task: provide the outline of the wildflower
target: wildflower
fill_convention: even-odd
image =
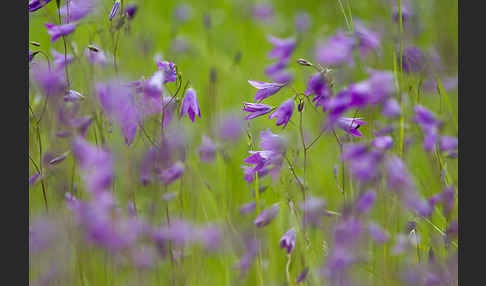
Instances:
[[[343,117],[338,120],[338,126],[346,132],[353,136],[358,137],[363,137],[362,133],[357,129],[363,125],[367,124],[368,123],[360,120],[362,118],[345,118]]]
[[[280,248],[285,248],[288,255],[292,251],[295,246],[295,231],[292,227],[292,229],[288,230],[282,238],[281,237],[280,244]]]
[[[256,209],[256,204],[255,202],[251,202],[242,205],[239,210],[241,215],[249,213]]]
[[[54,50],[51,50],[51,54],[52,53],[54,59],[53,64],[57,69],[61,69],[66,65],[70,63],[71,63],[74,58],[72,55],[68,54],[66,56],[63,54],[59,53]]]
[[[52,0],[31,0],[28,4],[29,12],[33,12],[36,11],[44,6],[50,2]]]
[[[307,87],[304,93],[306,95],[315,95],[312,101],[315,103],[316,107],[321,106],[323,111],[325,111],[325,101],[331,96],[331,91],[328,87],[327,81],[321,73],[317,73],[309,79],[308,84],[307,82]]]
[[[438,139],[438,129],[442,123],[436,119],[435,115],[430,111],[422,106],[418,105],[414,107],[415,115],[413,120],[420,125],[422,129],[425,134],[423,144],[424,149],[429,152],[433,151]]]
[[[286,127],[292,115],[294,106],[294,100],[290,98],[283,102],[269,117],[269,119],[277,118],[276,123],[277,126],[284,124],[284,128]]]
[[[410,19],[412,15],[412,11],[411,10],[410,5],[406,5],[409,3],[406,3],[402,2],[401,9],[402,19],[402,23],[407,23],[409,19]],[[395,6],[393,10],[392,19],[397,23],[399,23],[399,7],[397,6]]]
[[[258,89],[258,90],[255,95],[254,100],[259,102],[268,97],[278,92],[285,85],[280,83],[270,83],[262,82],[258,81],[248,80],[248,83],[254,87]]]
[[[309,269],[307,266],[299,275],[296,280],[296,283],[299,284],[299,283],[304,281],[306,279]]]
[[[216,148],[214,142],[208,137],[204,135],[203,134],[202,142],[198,149],[199,155],[200,160],[206,162],[213,161],[215,157],[216,153]]]
[[[366,214],[371,208],[375,202],[376,200],[376,192],[372,190],[368,190],[370,191],[365,192],[359,199],[356,205],[356,209],[359,213]]]
[[[289,38],[283,39],[275,37],[271,35],[267,37],[267,40],[274,46],[272,50],[268,53],[268,57],[271,59],[277,59],[280,61],[286,61],[294,50],[296,46],[296,42],[294,38]]]
[[[66,84],[65,77],[63,71],[58,69],[50,70],[47,64],[43,63],[39,63],[39,64],[32,67],[32,76],[34,81],[38,84],[40,88],[47,97],[61,95],[65,93]]]
[[[270,151],[279,154],[284,153],[285,149],[285,143],[284,139],[280,136],[276,134],[272,133],[270,129],[266,129],[268,130],[261,131],[260,134],[261,141],[259,145],[259,147],[266,151]]]
[[[131,3],[127,5],[125,9],[125,12],[128,17],[129,20],[132,20],[134,17],[138,9],[138,8],[137,4],[133,3]]]
[[[247,120],[255,118],[266,114],[272,111],[273,107],[264,104],[256,103],[250,103],[244,102],[243,105],[244,103],[243,111],[249,112],[252,114],[247,115],[244,120]]]
[[[259,4],[255,4],[252,8],[252,13],[253,17],[257,19],[257,20],[266,21],[270,20],[273,16],[274,14],[274,10],[271,4],[257,3]]]
[[[116,15],[120,7],[120,1],[118,0],[116,1],[115,1],[110,12],[109,16],[109,20],[112,21],[112,20]]]
[[[40,173],[38,172],[35,173],[31,176],[29,178],[29,184],[30,186],[34,185],[34,184],[38,179],[40,177]]]
[[[380,137],[376,137],[371,143],[371,145],[375,148],[379,150],[387,150],[393,147],[393,138],[390,136],[382,136]]]
[[[325,209],[326,204],[324,200],[320,198],[316,197],[308,197],[304,202],[300,203],[300,208],[303,212],[303,224],[306,225],[309,223],[313,226],[318,226],[322,217],[327,213]]]
[[[216,127],[215,125],[217,134],[222,140],[226,140],[235,141],[239,138],[244,131],[244,126],[243,128],[244,120],[239,115],[231,114],[226,114],[217,122]]]
[[[174,181],[181,177],[184,171],[184,165],[181,161],[177,161],[170,167],[169,168],[162,171],[159,176],[162,181],[165,185],[169,185],[170,184]]]
[[[176,20],[181,22],[182,23],[188,21],[192,16],[192,11],[191,7],[187,4],[178,4],[175,8],[174,12],[174,16]]]
[[[74,90],[69,90],[67,94],[64,95],[64,101],[67,102],[75,102],[81,99],[84,99],[84,96],[80,93]]]
[[[350,106],[355,107],[363,107],[367,105],[371,105],[376,104],[383,101],[391,96],[395,92],[394,77],[393,73],[389,71],[370,70],[370,77],[360,82],[350,85],[347,91],[350,97]]]
[[[343,218],[336,226],[333,233],[334,242],[338,248],[345,247],[350,247],[355,244],[358,239],[360,234],[363,230],[363,226],[359,220],[353,217]]]
[[[115,119],[120,127],[124,137],[125,142],[128,146],[132,143],[136,133],[140,118],[140,115],[135,105],[135,100],[131,92],[128,87],[122,85],[115,81],[111,81],[107,83],[97,83],[96,88],[97,94],[101,107],[107,114]]]
[[[106,62],[106,58],[104,52],[100,49],[94,46],[90,46],[85,49],[84,55],[91,64],[97,64],[101,66],[104,66]]]
[[[246,252],[245,253],[235,266],[235,267],[239,269],[243,272],[243,271],[247,271],[251,265],[255,256],[257,255],[259,247],[259,241],[252,237],[246,236],[248,237],[244,237],[243,242],[244,243]]]
[[[361,23],[359,21],[355,25],[355,35],[357,39],[358,43],[358,50],[359,54],[363,59],[370,51],[378,49],[380,44],[380,34],[367,28]]]
[[[357,179],[361,181],[366,182],[377,178],[379,174],[378,169],[378,165],[382,160],[383,156],[382,152],[374,150],[367,151],[365,146],[355,144],[349,145],[344,145],[343,152],[342,156],[343,160],[348,161],[348,167],[352,175]]]
[[[99,0],[69,0],[69,14],[68,12],[67,5],[62,6],[59,11],[63,19],[63,23],[68,23],[80,20],[95,11],[99,5]]]
[[[418,48],[413,46],[411,46],[406,48],[402,54],[402,65],[403,71],[407,72],[408,73],[412,72],[413,73],[418,73],[424,70],[425,68],[426,63],[426,59],[424,54],[421,49]]]
[[[72,142],[71,148],[72,152],[78,163],[83,173],[82,176],[87,186],[87,190],[96,193],[108,189],[111,185],[113,178],[112,158],[110,153],[90,144],[81,137],[76,137]]]
[[[311,20],[309,14],[305,12],[299,12],[295,14],[294,19],[294,23],[296,30],[300,33],[305,33],[308,29],[311,23]]]
[[[177,72],[175,64],[173,62],[163,61],[157,61],[157,65],[158,69],[163,71],[164,73],[164,78],[163,82],[164,84],[170,82],[176,82],[177,78]]]
[[[354,38],[351,37],[342,32],[338,32],[338,33],[328,38],[327,43],[318,45],[316,52],[316,57],[319,62],[326,65],[337,66],[341,65],[345,63],[350,64],[352,61],[352,53],[354,48],[356,44]]]
[[[376,223],[372,222],[371,221],[368,225],[368,230],[373,240],[379,243],[383,243],[387,241],[389,238],[389,234],[378,225]]]
[[[455,192],[453,187],[451,186],[447,186],[443,191],[441,195],[443,210],[444,216],[449,217],[453,210],[455,205]]]
[[[221,242],[221,233],[220,228],[214,225],[208,225],[208,226],[200,228],[196,231],[196,238],[197,240],[202,242],[206,249],[211,250],[216,250],[219,246]]]
[[[267,225],[274,219],[277,214],[279,209],[278,204],[277,202],[276,204],[274,204],[270,207],[262,211],[255,220],[254,223],[257,227],[263,227]]]
[[[450,151],[457,148],[458,144],[458,140],[456,137],[446,136],[441,136],[439,140],[439,146],[441,151]]]
[[[189,88],[186,93],[183,100],[181,107],[180,113],[180,117],[181,117],[187,114],[193,123],[197,114],[201,119],[201,115],[197,99],[195,90],[193,88]]]
[[[58,38],[62,36],[66,36],[73,32],[76,28],[76,24],[75,23],[71,23],[57,26],[51,23],[46,23],[45,26],[48,30],[48,33],[51,37],[51,42],[55,42]]]
[[[401,109],[399,104],[396,100],[391,98],[392,99],[388,99],[383,105],[382,109],[382,113],[384,116],[392,118],[400,116],[401,112]]]

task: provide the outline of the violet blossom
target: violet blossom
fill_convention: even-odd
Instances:
[[[269,117],[269,119],[277,118],[276,119],[276,125],[279,126],[283,124],[284,129],[287,125],[292,115],[294,106],[294,100],[291,98],[283,102]]]

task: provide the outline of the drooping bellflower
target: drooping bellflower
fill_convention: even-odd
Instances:
[[[283,127],[284,129],[287,125],[292,115],[294,107],[294,100],[291,98],[283,102],[269,117],[269,119],[277,118],[276,123],[277,126],[284,125]]]
[[[278,92],[284,85],[285,84],[277,83],[272,83],[262,82],[258,81],[248,80],[248,83],[254,87],[258,89],[258,90],[255,94],[254,100],[260,102],[264,99]]]
[[[48,33],[51,37],[51,42],[55,42],[58,38],[62,36],[66,36],[73,32],[76,28],[76,24],[75,23],[71,23],[62,25],[57,25],[57,26],[51,23],[46,23],[45,26],[48,30]]]
[[[195,90],[193,88],[189,88],[186,92],[181,107],[180,113],[180,117],[181,117],[187,114],[193,123],[197,114],[201,119],[201,115],[198,102],[197,99]]]
[[[281,239],[280,242],[280,248],[285,248],[288,255],[292,251],[295,246],[296,235],[295,230],[295,229],[291,228],[293,229],[288,230]]]

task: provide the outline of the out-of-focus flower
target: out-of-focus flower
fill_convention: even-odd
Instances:
[[[393,147],[393,138],[390,136],[382,136],[381,137],[377,137],[371,141],[371,146],[379,150],[387,150]]]
[[[82,176],[85,182],[88,191],[96,193],[106,190],[110,187],[113,179],[112,157],[110,153],[90,144],[81,137],[76,137],[72,142],[71,148],[74,156],[83,172]]]
[[[214,159],[216,155],[216,147],[214,143],[210,138],[205,135],[203,135],[201,144],[198,148],[199,157],[201,161],[209,162],[214,160]]]
[[[303,224],[306,225],[310,224],[313,226],[319,226],[320,221],[322,217],[327,213],[325,208],[326,204],[324,200],[320,198],[316,197],[310,197],[303,201],[299,206],[303,213]]]
[[[295,246],[295,241],[296,237],[295,235],[295,231],[292,227],[292,229],[288,230],[281,239],[280,242],[280,248],[285,248],[288,255],[292,251]]]
[[[383,105],[382,110],[382,114],[387,117],[394,118],[400,116],[401,112],[401,109],[399,104],[395,99],[391,98],[390,97]]]
[[[106,58],[104,52],[100,49],[92,45],[91,46],[86,48],[84,54],[88,61],[92,64],[97,64],[101,66],[104,66],[106,62]]]
[[[391,71],[369,70],[370,77],[360,82],[350,85],[348,89],[348,93],[350,97],[351,102],[349,104],[353,107],[363,107],[367,105],[373,105],[382,102],[386,99],[390,97],[395,91],[394,76]]]
[[[50,2],[52,0],[31,0],[28,4],[28,6],[29,12],[33,12],[41,8]]]
[[[255,95],[254,100],[259,102],[268,97],[278,92],[285,85],[280,83],[270,83],[262,82],[258,81],[248,80],[248,83],[254,87],[258,89],[258,90]]]
[[[456,149],[458,145],[458,141],[457,137],[447,136],[441,136],[439,140],[439,144],[441,152],[442,151],[450,151]]]
[[[299,12],[295,14],[294,19],[295,29],[296,27],[297,32],[301,33],[305,33],[308,29],[311,23],[311,20],[309,14],[306,12]]]
[[[69,102],[77,102],[79,100],[84,99],[84,96],[80,93],[74,90],[69,90],[67,94],[64,95],[64,101]]]
[[[352,54],[353,50],[356,45],[355,39],[347,35],[343,32],[339,32],[334,35],[328,38],[327,43],[322,43],[317,46],[316,53],[316,57],[319,62],[326,65],[337,66],[341,65],[345,63],[348,64],[352,63]]]
[[[376,51],[379,47],[381,38],[380,34],[366,27],[360,22],[356,22],[354,25],[355,35],[358,41],[358,49],[359,55],[363,58],[371,51]]]
[[[48,30],[48,33],[51,37],[51,42],[55,42],[58,38],[62,36],[66,36],[73,32],[76,28],[76,24],[75,23],[71,23],[57,26],[51,23],[46,23],[45,26]]]
[[[216,132],[220,139],[227,141],[236,141],[241,135],[244,131],[244,121],[242,117],[238,115],[232,114],[230,113],[222,116],[215,126]]]
[[[359,137],[363,137],[362,133],[358,130],[359,127],[368,123],[360,120],[362,118],[345,118],[343,117],[338,120],[338,126],[346,132],[353,136]]]
[[[216,250],[219,246],[221,242],[221,232],[220,228],[215,225],[207,225],[209,226],[202,227],[197,230],[196,233],[197,240],[201,241],[204,246],[209,250]]]
[[[373,222],[370,222],[368,225],[368,230],[373,240],[379,243],[383,243],[387,241],[389,238],[389,234],[383,229],[380,226]]]
[[[69,13],[67,9],[68,5],[63,5],[65,6],[60,7],[60,13],[63,18],[63,23],[69,23],[80,20],[90,14],[94,12],[99,6],[99,0],[69,0]],[[68,17],[69,14],[69,18]]]
[[[424,54],[421,49],[418,48],[413,46],[410,46],[405,49],[402,54],[402,65],[403,71],[407,72],[408,73],[412,72],[413,73],[418,73],[424,70],[426,66],[426,59]]]
[[[129,20],[132,20],[136,14],[137,10],[138,12],[138,8],[137,4],[133,3],[131,3],[127,5],[125,9],[125,12],[128,17]]]
[[[66,86],[65,76],[64,75],[63,70],[58,69],[50,70],[47,64],[43,63],[40,63],[32,67],[32,76],[34,80],[39,86],[40,88],[47,97],[60,95],[64,94]]]
[[[352,175],[358,180],[364,182],[368,182],[377,178],[379,174],[378,166],[382,160],[384,154],[380,151],[372,150],[367,150],[366,146],[359,144],[346,144],[343,148],[342,159],[348,162],[348,167]]]
[[[37,172],[35,173],[31,176],[29,178],[29,184],[30,186],[34,185],[36,181],[37,181],[40,176],[40,174],[41,173]]]
[[[169,185],[170,184],[176,180],[181,177],[184,172],[184,165],[181,161],[177,161],[170,167],[169,168],[162,171],[159,176],[161,180],[165,185]]]
[[[173,14],[176,20],[182,22],[187,22],[192,16],[192,9],[188,4],[182,3],[183,4],[179,4],[175,7],[174,14]]]
[[[284,124],[283,128],[285,128],[287,125],[292,115],[294,106],[294,100],[291,98],[283,102],[269,117],[269,119],[277,118],[276,119],[276,125],[279,126],[283,124]]]
[[[181,106],[180,117],[181,117],[187,114],[193,123],[197,114],[201,119],[201,115],[198,102],[195,91],[193,88],[189,88],[186,92]]]
[[[277,59],[280,61],[284,61],[288,60],[288,59],[294,50],[296,46],[296,42],[294,38],[289,38],[283,39],[275,37],[271,35],[267,37],[267,40],[273,45],[273,49],[268,53],[268,57],[271,59]]]
[[[61,69],[66,65],[72,62],[74,58],[72,55],[68,54],[66,56],[63,54],[56,52],[58,51],[52,50],[51,49],[51,53],[54,59],[53,64],[56,69]]]
[[[307,84],[307,87],[304,93],[306,95],[315,95],[312,101],[315,103],[316,107],[321,106],[323,111],[325,111],[325,103],[327,99],[331,96],[331,91],[328,87],[327,81],[321,73],[317,73],[310,78]]]
[[[410,5],[404,1],[403,1],[401,5],[402,22],[403,24],[407,23],[410,18],[412,15],[412,11]],[[399,9],[398,5],[393,8],[392,19],[397,23],[399,23]]]
[[[296,280],[296,283],[299,284],[299,283],[304,281],[306,279],[309,269],[307,266],[299,275]]]
[[[438,130],[441,124],[441,123],[431,111],[420,105],[416,105],[414,108],[415,114],[413,120],[420,125],[425,135],[424,137],[423,146],[426,151],[431,152],[433,151],[437,142],[438,138]]]
[[[257,19],[257,20],[266,21],[270,20],[273,16],[274,14],[274,10],[271,4],[260,3],[256,4],[252,7],[252,13],[253,17]]]
[[[279,207],[278,208],[278,203],[274,204],[270,207],[262,211],[257,217],[254,222],[254,224],[258,227],[263,227],[269,224],[275,217],[278,213]]]
[[[251,202],[249,203],[243,204],[240,208],[240,213],[241,215],[249,213],[256,209],[256,204],[255,202]]]
[[[247,120],[255,118],[266,114],[272,111],[272,107],[268,105],[257,103],[250,103],[244,102],[243,105],[244,103],[243,111],[250,112],[250,114],[245,117],[245,120]]]
[[[372,190],[369,190],[364,193],[359,199],[356,205],[356,210],[360,213],[364,214],[368,213],[368,212],[374,204],[376,200],[376,192]]]
[[[157,65],[158,69],[163,71],[164,73],[164,78],[163,82],[164,84],[170,82],[176,82],[177,78],[177,73],[175,64],[173,62],[163,61],[157,61]]]
[[[126,144],[129,145],[132,143],[138,127],[140,116],[135,104],[135,100],[132,93],[129,88],[115,81],[111,81],[107,83],[98,83],[96,86],[97,95],[102,108],[107,114],[115,119],[119,125],[123,134]]]

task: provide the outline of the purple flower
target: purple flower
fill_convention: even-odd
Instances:
[[[264,104],[256,103],[250,103],[244,102],[243,105],[244,103],[243,111],[249,112],[252,114],[247,115],[244,120],[247,120],[255,118],[266,114],[272,111],[273,107]]]
[[[48,33],[51,37],[51,42],[55,42],[59,37],[68,35],[73,32],[76,28],[76,24],[75,23],[71,23],[57,26],[51,23],[46,23],[45,26],[48,30]]]
[[[277,202],[276,204],[274,204],[270,207],[262,211],[255,220],[254,223],[257,227],[263,227],[267,225],[274,219],[277,214],[279,209],[278,204]]]
[[[380,136],[382,137],[377,137],[371,142],[371,146],[379,150],[387,150],[393,147],[393,138],[390,136]]]
[[[336,226],[333,233],[334,242],[338,248],[345,247],[350,247],[354,245],[363,229],[361,222],[357,219],[353,217],[343,218]]]
[[[443,210],[445,217],[449,217],[453,210],[455,205],[455,192],[453,187],[451,186],[447,186],[443,191],[441,195]]]
[[[259,241],[252,237],[248,236],[244,237],[243,242],[245,246],[246,251],[245,253],[236,265],[235,267],[239,269],[243,272],[248,270],[252,263],[254,258],[257,254],[259,249]]]
[[[343,117],[338,120],[338,126],[346,132],[353,136],[358,137],[363,137],[362,133],[357,129],[363,125],[367,124],[368,123],[360,120],[362,118],[345,118]]]
[[[184,172],[184,165],[181,161],[177,161],[170,167],[169,168],[162,171],[159,176],[161,180],[165,185],[169,185],[170,184],[174,181],[181,177]]]
[[[64,94],[66,86],[65,76],[63,70],[58,69],[50,70],[47,64],[44,63],[40,63],[32,67],[32,75],[33,79],[39,86],[42,91],[47,97],[52,96],[60,95]]]
[[[50,2],[52,0],[31,0],[28,4],[28,6],[29,12],[33,12],[41,8]]]
[[[81,137],[76,137],[72,142],[72,147],[71,145],[72,152],[83,172],[82,176],[87,186],[88,191],[96,193],[108,189],[111,185],[113,178],[112,158],[110,153],[90,144]]]
[[[175,64],[173,62],[163,61],[157,61],[157,65],[158,69],[163,71],[164,73],[164,78],[163,82],[164,84],[168,82],[176,82],[177,78],[177,72]]]
[[[211,250],[216,250],[219,246],[221,242],[221,232],[219,228],[217,226],[213,225],[209,225],[201,228],[196,231],[196,236],[197,240],[202,241],[202,243],[205,247],[206,249]]]
[[[125,9],[125,13],[127,14],[129,20],[133,19],[138,9],[138,8],[137,4],[133,3],[131,3],[127,5]]]
[[[56,68],[57,69],[61,69],[67,64],[71,63],[74,58],[72,55],[68,54],[67,53],[66,58],[64,54],[59,53],[54,50],[51,50],[51,54],[52,54],[54,59],[53,64]]]
[[[37,181],[40,176],[40,174],[41,173],[37,172],[35,173],[31,176],[29,178],[29,185],[31,186]]]
[[[426,63],[426,59],[424,54],[421,49],[418,48],[413,46],[409,46],[411,47],[406,48],[402,55],[402,67],[405,72],[410,73],[408,72],[417,73],[423,71],[425,68]]]
[[[202,142],[198,149],[199,157],[201,161],[210,162],[208,161],[213,161],[216,155],[216,147],[213,141],[208,137],[204,135],[203,134]]]
[[[430,111],[424,107],[420,105],[416,105],[414,108],[415,114],[414,121],[419,124],[423,127],[437,127],[440,125],[440,121],[436,119],[436,116]]]
[[[352,61],[352,53],[354,48],[356,44],[354,38],[349,36],[342,32],[339,32],[333,36],[329,37],[327,43],[323,44],[318,44],[316,52],[316,57],[319,62],[326,65],[337,66],[346,63],[350,64]]]
[[[279,154],[284,152],[285,150],[285,143],[284,139],[280,136],[276,134],[272,133],[270,129],[260,131],[260,135],[261,141],[259,145],[260,148],[266,151],[271,151]]]
[[[359,213],[366,214],[371,208],[374,204],[376,200],[376,192],[372,190],[368,190],[370,191],[365,192],[359,199],[356,205],[356,209]]]
[[[303,224],[306,225],[309,223],[313,226],[318,226],[322,217],[326,214],[325,208],[326,204],[324,200],[320,198],[316,197],[308,197],[304,202],[300,203],[299,207],[303,212]]]
[[[197,114],[201,119],[201,115],[197,99],[195,90],[193,88],[189,88],[186,93],[183,100],[181,107],[180,116],[181,117],[187,114],[193,123]]]
[[[216,124],[216,131],[218,135],[222,140],[226,140],[235,141],[239,138],[244,131],[244,121],[239,115],[231,114],[227,114],[222,117]]]
[[[285,248],[288,255],[292,251],[295,246],[295,242],[296,236],[295,231],[292,227],[292,229],[288,230],[282,238],[281,237],[280,244],[280,248]]]
[[[283,128],[285,128],[287,125],[292,115],[294,106],[294,102],[292,98],[290,98],[283,102],[269,117],[269,119],[277,118],[276,123],[277,126],[284,124]]]
[[[296,280],[296,283],[299,284],[299,283],[304,281],[306,279],[309,269],[307,266],[299,275]]]
[[[366,151],[366,149],[363,150],[361,145],[355,146],[345,145],[342,156],[344,160],[348,161],[348,167],[352,175],[357,179],[363,182],[367,182],[377,178],[379,174],[378,166],[381,161],[383,157],[382,152],[374,150]]]
[[[441,152],[442,151],[450,151],[456,149],[458,145],[458,140],[456,137],[446,136],[441,136],[439,140],[439,144]]]
[[[390,98],[383,104],[382,113],[384,116],[392,118],[400,116],[401,112],[401,109],[399,104],[395,99],[391,98]]]
[[[100,49],[94,46],[91,46],[91,48],[89,47],[86,48],[84,54],[88,61],[92,64],[97,64],[101,66],[104,66],[106,62],[106,58],[104,52]]]
[[[192,16],[192,11],[191,7],[187,4],[183,4],[185,3],[181,4],[178,4],[175,9],[174,12],[174,16],[177,21],[184,22],[188,21]]]
[[[120,1],[118,0],[116,1],[115,1],[110,12],[109,16],[109,20],[112,21],[112,20],[116,15],[120,7]]]
[[[257,3],[259,4],[255,4],[252,8],[252,11],[253,17],[257,19],[262,21],[266,21],[272,18],[274,13],[273,6],[272,8],[271,4]]]
[[[256,204],[255,202],[251,202],[242,205],[239,210],[240,210],[240,214],[243,215],[251,212],[256,209]]]
[[[369,78],[360,82],[350,85],[348,89],[348,93],[351,101],[349,106],[359,107],[363,107],[369,104],[376,104],[383,101],[392,95],[395,91],[394,76],[392,72],[386,71],[371,70]]]
[[[370,51],[377,50],[380,44],[380,34],[367,28],[358,21],[355,25],[355,35],[358,41],[358,52],[363,59]]]
[[[119,125],[123,134],[125,140],[125,144],[129,145],[132,143],[136,133],[140,118],[140,116],[136,108],[135,100],[129,88],[120,84],[116,81],[111,81],[107,83],[98,83],[96,86],[97,93],[100,104],[102,108],[107,114],[115,119]]]
[[[300,33],[305,33],[308,29],[311,23],[311,20],[309,14],[305,12],[299,12],[295,14],[294,18],[294,22],[296,30]]]
[[[379,243],[383,243],[389,240],[389,234],[383,229],[380,226],[373,222],[370,222],[368,225],[368,230],[373,240]]]
[[[248,80],[248,83],[254,87],[258,89],[258,90],[255,95],[254,100],[259,102],[268,97],[278,92],[285,84],[277,83],[270,83],[262,82],[258,81]]]
[[[321,106],[323,111],[325,111],[325,106],[326,100],[331,96],[331,91],[328,87],[327,81],[321,73],[317,73],[310,78],[307,84],[306,90],[304,94],[308,96],[309,95],[315,95],[312,101],[315,103],[316,107]]]
[[[277,59],[280,61],[286,61],[294,50],[296,46],[296,42],[294,38],[289,38],[283,39],[275,37],[271,35],[267,37],[267,40],[273,45],[273,49],[268,53],[268,57],[271,59]]]
[[[77,102],[79,100],[84,99],[84,96],[80,93],[74,90],[69,90],[67,94],[64,95],[64,101],[67,102]]]
[[[402,2],[401,8],[402,18],[402,23],[404,23],[408,22],[408,20],[412,15],[412,13],[408,3],[406,3]],[[395,6],[393,10],[393,14],[392,16],[393,20],[397,23],[399,23],[399,7],[397,6]]]
[[[63,22],[66,23],[77,21],[85,17],[89,14],[95,11],[99,4],[99,0],[69,0],[69,12],[68,14],[67,5],[62,6],[60,9],[60,13],[63,18]],[[68,15],[69,13],[69,17],[67,19]]]

